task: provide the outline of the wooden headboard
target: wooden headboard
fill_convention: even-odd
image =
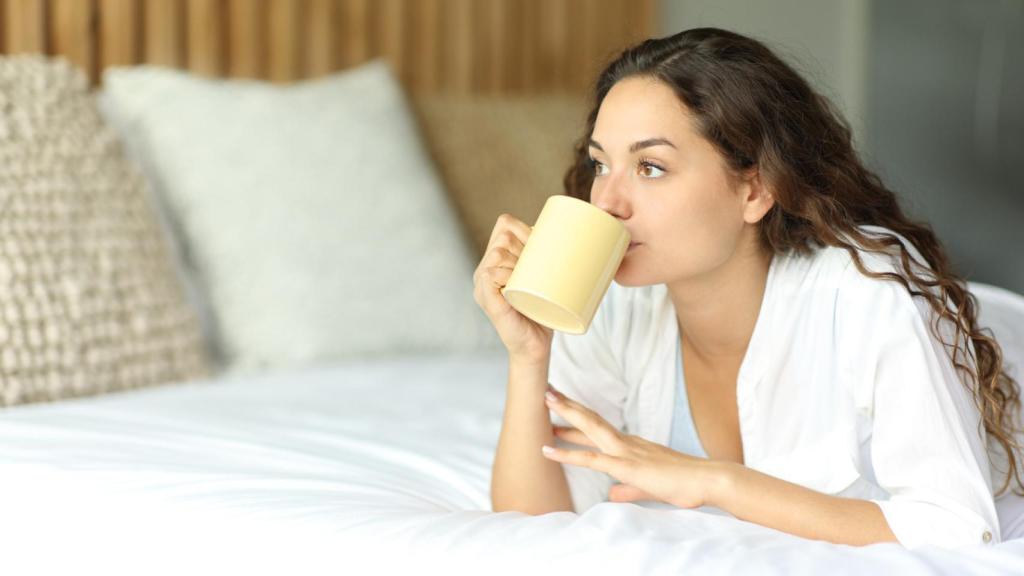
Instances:
[[[577,92],[586,88],[604,61],[630,43],[652,34],[655,0],[0,0],[0,44],[4,53],[34,52],[64,55],[85,70],[95,85],[106,66],[149,63],[185,68],[204,75],[255,78],[286,82],[320,75],[385,56],[410,92],[447,92],[474,94]]]
[[[562,192],[561,180],[572,159],[572,143],[581,133],[586,112],[586,90],[603,64],[623,48],[652,34],[656,0],[0,0],[0,49],[4,53],[31,52],[65,56],[86,71],[94,86],[99,83],[106,66],[148,63],[183,68],[205,76],[252,78],[289,82],[322,75],[384,56],[411,96],[427,144],[475,250],[482,255],[497,215],[505,211],[532,223],[548,196]]]

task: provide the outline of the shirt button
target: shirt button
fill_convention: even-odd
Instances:
[[[987,543],[991,542],[992,538],[991,532],[990,531],[986,531],[982,534],[982,538],[983,542]]]

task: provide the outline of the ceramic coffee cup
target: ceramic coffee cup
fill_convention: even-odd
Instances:
[[[630,234],[617,218],[590,203],[565,195],[556,195],[548,198],[535,223],[506,285],[501,291],[510,305],[525,316],[546,327],[572,334],[582,334],[587,331],[599,305],[616,273],[630,243]]]

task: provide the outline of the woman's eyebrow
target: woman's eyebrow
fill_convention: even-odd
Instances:
[[[634,153],[641,149],[661,145],[666,145],[676,149],[675,144],[664,138],[650,138],[633,143],[629,147],[629,152]],[[588,145],[604,152],[603,148],[596,140],[590,139]]]

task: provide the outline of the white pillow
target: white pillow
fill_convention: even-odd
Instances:
[[[425,151],[402,89],[383,60],[376,60],[344,72],[316,80],[284,86],[249,80],[206,80],[177,70],[150,66],[107,68],[100,102],[104,115],[123,135],[130,152],[150,178],[172,228],[177,231],[185,269],[209,303],[210,327],[229,371],[242,372],[320,362],[334,359],[410,353],[458,353],[497,349],[501,342],[472,297],[472,253],[441,183]]]

